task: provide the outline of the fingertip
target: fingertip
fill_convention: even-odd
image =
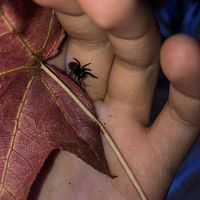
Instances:
[[[127,39],[141,37],[139,36],[144,35],[149,28],[152,24],[152,13],[149,5],[147,1],[131,0],[100,0],[102,1],[96,0],[78,0],[81,7],[84,11],[98,26],[114,35],[118,37]]]
[[[187,95],[191,97],[198,98],[200,98],[200,89],[199,91],[200,83],[200,47],[196,40],[195,40],[189,36],[183,34],[179,34],[171,37],[165,41],[161,49],[160,60],[161,58],[161,64],[163,71],[173,86],[175,88]]]
[[[131,4],[132,4],[132,0],[128,0],[122,3],[121,2],[120,0],[100,0],[102,1],[96,0],[78,0],[78,1],[83,9],[95,22],[97,24],[101,27],[107,30],[111,29],[114,27],[119,23],[121,16],[124,16],[124,13],[129,9]]]

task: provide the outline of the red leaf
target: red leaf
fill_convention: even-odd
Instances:
[[[0,61],[0,162],[0,200],[12,200],[12,199],[25,200],[33,182],[48,155],[55,149],[63,149],[73,153],[98,170],[104,173],[109,174],[107,163],[104,156],[103,147],[100,136],[100,129],[86,115],[68,94],[64,91],[60,85],[41,69],[41,61],[45,61],[58,53],[59,46],[64,37],[64,33],[53,13],[51,10],[39,7],[29,1],[21,0],[9,0],[5,1],[0,1]],[[66,85],[67,85],[90,111],[95,113],[93,106],[82,91],[67,77],[52,66],[45,66],[54,74]]]

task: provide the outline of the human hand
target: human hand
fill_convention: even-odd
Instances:
[[[109,132],[128,163],[131,169],[136,176],[148,199],[158,200],[164,198],[175,172],[198,135],[200,127],[200,93],[199,89],[200,83],[200,48],[193,39],[183,35],[174,36],[166,41],[160,50],[160,38],[152,12],[147,1],[131,0],[124,1],[114,0],[34,0],[39,4],[53,8],[69,37],[67,47],[66,66],[75,56],[83,65],[92,62],[88,67],[98,80],[88,76],[82,83],[86,91],[95,104],[99,119]],[[112,173],[120,177],[113,180],[111,186],[106,183],[110,180],[99,174],[90,175],[92,169],[86,170],[83,165],[79,176],[75,173],[67,171],[69,163],[65,162],[70,160],[70,164],[76,166],[78,161],[71,162],[71,156],[61,153],[55,163],[55,170],[59,168],[60,172],[52,173],[52,177],[57,180],[62,179],[62,172],[66,170],[65,178],[71,176],[71,181],[75,186],[74,190],[81,194],[72,195],[64,183],[62,192],[58,192],[59,185],[53,190],[51,181],[46,180],[38,199],[45,199],[44,194],[49,195],[48,199],[93,199],[141,199],[131,184],[127,182],[122,168],[117,165],[105,142],[105,151]],[[151,127],[149,125],[149,118],[159,67],[159,53],[163,71],[171,83],[168,102]],[[101,192],[97,194],[91,189],[92,185],[102,188]],[[83,184],[90,184],[89,188],[83,188]],[[57,196],[53,198],[54,192]]]

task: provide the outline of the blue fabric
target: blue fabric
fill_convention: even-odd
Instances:
[[[200,200],[200,161],[199,157],[200,153],[200,139],[198,139],[192,149],[188,155],[180,168],[177,173],[172,184],[169,192],[167,198],[167,200]]]
[[[157,18],[160,28],[163,40],[172,35],[178,33],[184,33],[189,35],[195,38],[200,42],[200,0],[166,0],[165,4],[157,10]],[[177,172],[166,198],[166,200],[200,200],[200,158],[199,160],[200,152],[200,137],[194,145],[182,165]],[[155,102],[153,108],[154,111],[152,115],[153,120],[159,112],[167,98],[168,92],[167,93],[168,86],[167,81],[161,72],[159,80],[159,86],[156,93]],[[155,5],[156,0],[153,0]]]
[[[185,33],[193,37],[199,41],[200,43],[200,0],[167,0],[165,4],[159,9],[157,13],[157,17],[160,27],[161,32],[163,37],[166,38],[173,34],[180,33]]]

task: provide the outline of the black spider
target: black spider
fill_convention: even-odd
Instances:
[[[70,62],[68,65],[69,69],[71,70],[69,74],[69,75],[73,80],[76,84],[78,84],[82,89],[82,86],[81,79],[85,79],[88,75],[92,77],[97,79],[96,75],[95,77],[91,72],[90,74],[91,69],[85,67],[87,66],[91,64],[91,63],[86,64],[82,66],[81,65],[79,61],[77,60],[79,59],[73,58],[75,61]]]

